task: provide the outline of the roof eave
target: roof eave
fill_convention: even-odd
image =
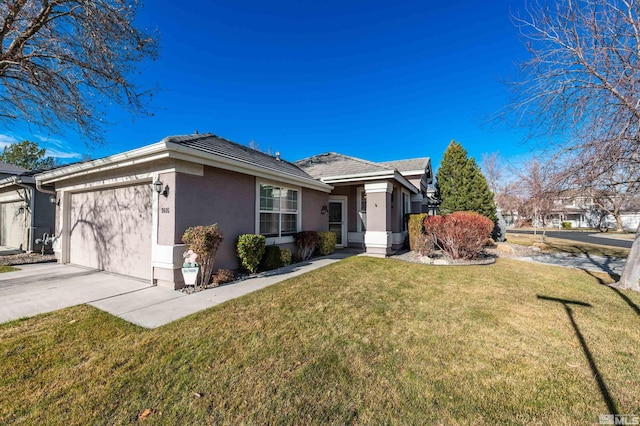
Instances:
[[[149,162],[165,158],[173,158],[250,174],[272,179],[286,180],[304,187],[310,188],[329,193],[333,188],[329,185],[311,178],[305,179],[291,174],[285,173],[266,167],[215,154],[208,153],[181,145],[165,139],[157,143],[133,150],[84,163],[64,167],[35,175],[35,178],[43,184],[48,184],[86,175]]]
[[[301,186],[317,190],[328,193],[334,188],[331,185],[312,178],[306,179],[302,177],[270,168],[271,167],[261,166],[248,162],[239,160],[229,156],[207,153],[194,148],[186,147],[179,144],[169,142],[166,147],[170,153],[168,157],[192,162],[261,177],[271,179],[281,180],[286,179],[287,182],[295,183]]]
[[[83,163],[75,164],[34,175],[35,179],[43,184],[47,184],[69,179],[80,176],[101,172],[132,165],[145,163],[167,157],[166,149],[167,145],[166,141],[162,141],[157,143],[99,159],[94,160]]]
[[[321,178],[323,182],[331,184],[346,183],[362,181],[370,181],[384,179],[393,179],[397,181],[406,188],[414,193],[418,193],[420,191],[398,172],[394,170],[388,170],[386,171],[370,172],[354,174],[334,176],[329,176]]]

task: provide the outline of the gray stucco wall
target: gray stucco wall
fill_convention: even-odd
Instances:
[[[328,231],[328,214],[322,215],[321,212],[323,206],[328,206],[329,194],[304,188],[302,190],[302,231],[315,231],[319,232]]]
[[[255,177],[211,167],[204,167],[204,176],[197,176],[177,173],[175,177],[175,213],[174,244],[181,244],[184,231],[190,226],[207,225],[217,223],[219,228],[224,233],[224,239],[219,248],[215,263],[215,268],[225,268],[234,269],[239,266],[235,248],[238,236],[242,234],[255,232],[255,210],[256,188]],[[162,229],[163,234],[167,231]]]

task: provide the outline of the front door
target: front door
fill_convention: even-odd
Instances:
[[[337,238],[337,242],[336,246],[341,248],[347,246],[347,240],[346,235],[347,235],[346,212],[346,200],[342,199],[331,199],[329,202],[329,231],[335,233]]]

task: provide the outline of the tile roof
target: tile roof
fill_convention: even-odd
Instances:
[[[401,160],[381,162],[380,164],[390,167],[394,168],[400,172],[413,171],[417,170],[424,171],[430,161],[430,157],[423,157],[421,158],[416,158]]]
[[[228,140],[216,135],[208,133],[166,137],[163,141],[176,144],[204,152],[239,161],[256,166],[267,168],[280,173],[287,174],[306,179],[314,180],[314,178],[300,168],[295,164]]]
[[[322,154],[296,161],[295,164],[316,179],[327,178],[327,177],[379,172],[393,172],[393,168],[380,164],[332,152]]]
[[[27,169],[14,165],[3,162],[0,161],[0,173],[15,174],[20,174],[28,171],[27,170]]]

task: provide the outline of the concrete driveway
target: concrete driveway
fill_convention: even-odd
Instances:
[[[53,263],[41,263],[41,264],[19,265],[20,270],[0,274],[0,323],[20,318],[53,311],[67,307],[87,303],[98,302],[120,295],[138,291],[152,287],[150,283],[98,271],[85,269],[78,267]]]
[[[19,265],[20,271],[0,273],[0,323],[56,310],[80,304],[88,304],[132,323],[148,328],[158,327],[202,310],[272,285],[293,277],[327,265],[355,254],[346,250],[324,257],[260,274],[240,281],[190,294],[152,285],[148,282],[100,271],[90,270],[78,267],[53,263]]]

